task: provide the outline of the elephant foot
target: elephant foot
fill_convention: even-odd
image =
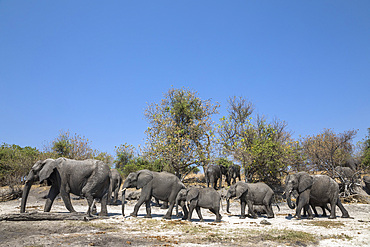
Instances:
[[[187,220],[187,217],[182,217],[181,220]]]
[[[137,214],[133,213],[131,213],[130,216],[135,217],[137,217]]]
[[[350,218],[349,214],[345,214],[340,217],[342,218]]]
[[[274,215],[270,216],[272,215],[266,217],[269,218],[274,218]]]
[[[162,209],[168,209],[168,206],[164,205],[163,205],[159,208]]]
[[[171,216],[167,216],[167,215],[163,217],[163,219],[170,220],[171,220]]]
[[[329,219],[336,219],[336,216],[331,216],[333,215],[329,216],[328,220]]]
[[[145,215],[144,218],[152,218],[152,216],[150,215]]]
[[[309,220],[313,220],[313,216],[309,216],[308,218]]]
[[[247,217],[245,215],[243,216],[238,217],[241,219],[245,219]]]
[[[101,212],[100,211],[99,216],[108,216],[108,213],[106,212]]]

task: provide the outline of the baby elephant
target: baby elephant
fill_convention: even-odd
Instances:
[[[178,194],[176,200],[176,213],[178,216],[178,205],[181,204],[184,214],[182,219],[186,219],[190,221],[192,216],[193,210],[195,209],[197,213],[200,220],[203,221],[203,216],[202,218],[200,207],[205,208],[209,210],[216,215],[216,222],[221,222],[220,207],[221,195],[213,188],[200,188],[192,187],[194,188],[181,189]],[[189,208],[189,213],[188,211],[185,202],[187,203]]]
[[[227,204],[227,212],[229,213],[230,198],[236,197],[240,199],[241,209],[241,214],[240,218],[246,218],[245,211],[246,204],[248,204],[248,212],[252,218],[257,218],[256,212],[254,210],[253,205],[263,205],[268,218],[273,218],[274,214],[272,208],[272,200],[274,193],[272,189],[266,184],[261,182],[257,183],[247,183],[240,181],[235,184],[231,186],[228,191],[226,196]]]

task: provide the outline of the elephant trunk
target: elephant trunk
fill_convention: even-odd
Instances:
[[[231,212],[229,210],[230,206],[230,199],[227,199],[227,205],[226,212],[229,213]]]
[[[122,191],[122,215],[125,216],[124,211],[125,197],[126,188],[125,187]]]
[[[292,191],[290,190],[286,193],[287,197],[287,203],[290,209],[295,209],[296,206],[294,202],[291,201],[291,195]]]
[[[27,180],[24,186],[22,196],[21,206],[20,213],[24,213],[25,212],[26,204],[30,189],[31,189],[33,182],[33,180]]]

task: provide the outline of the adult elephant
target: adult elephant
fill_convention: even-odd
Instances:
[[[126,179],[123,185],[122,198],[122,215],[124,215],[125,191],[128,188],[133,188],[142,189],[140,197],[137,203],[134,207],[134,211],[130,215],[137,218],[137,214],[140,207],[145,201],[146,205],[146,214],[145,218],[151,218],[151,209],[150,205],[152,197],[165,202],[169,202],[169,208],[164,218],[167,219],[171,219],[172,213],[173,208],[175,204],[176,197],[179,191],[185,187],[178,177],[173,174],[166,172],[155,172],[147,170],[142,170],[130,173]]]
[[[309,205],[319,206],[323,206],[330,202],[330,210],[331,208],[329,219],[335,219],[336,217],[335,206],[337,205],[340,209],[342,213],[342,218],[348,218],[349,216],[348,212],[343,206],[339,198],[339,186],[337,182],[328,176],[324,175],[316,175],[312,176],[305,172],[298,172],[298,173],[289,175],[286,177],[285,184],[286,186],[285,193],[287,196],[287,204],[293,210],[296,206],[295,204],[291,202],[291,195],[293,191],[298,192],[299,196],[299,201],[298,199],[295,217],[301,220],[301,211],[303,207],[308,211],[308,218],[311,219],[313,218],[311,208],[310,210]]]
[[[111,179],[112,177],[111,184],[111,189],[109,192],[109,202],[111,202],[111,200],[113,204],[117,204],[119,190],[121,186],[122,182],[122,178],[118,171],[115,169],[111,169]],[[112,199],[112,192],[114,193],[113,197]],[[113,201],[112,200],[113,198]]]
[[[231,184],[231,180],[233,180],[232,184],[235,184],[236,182],[236,178],[238,178],[240,182],[241,181],[240,172],[240,166],[238,165],[232,165],[227,169],[226,178],[225,182],[226,181],[229,187]]]
[[[214,189],[217,189],[217,183],[219,179],[219,189],[221,189],[222,181],[222,175],[226,175],[227,171],[226,167],[222,165],[209,165],[206,169],[205,174],[207,186],[208,188],[210,184]]]
[[[87,212],[90,216],[94,200],[98,198],[101,202],[101,210],[100,215],[108,215],[107,210],[108,195],[110,184],[111,174],[109,166],[103,162],[98,160],[87,160],[81,161],[63,158],[59,158],[55,160],[51,159],[41,160],[35,163],[28,175],[23,190],[20,213],[24,213],[25,211],[27,198],[31,187],[34,182],[39,181],[41,184],[45,179],[51,187],[48,194],[44,209],[45,213],[50,211],[54,200],[59,193],[60,193],[66,207],[71,212],[75,212],[70,199],[70,193],[87,198],[89,207]]]
[[[246,218],[245,209],[246,205],[248,205],[248,211],[249,215],[253,218],[257,218],[256,212],[254,210],[253,205],[260,205],[264,206],[268,218],[273,218],[274,214],[272,208],[272,199],[274,195],[273,190],[269,186],[262,182],[256,183],[247,183],[240,181],[229,187],[226,197],[227,203],[227,211],[229,214],[230,199],[235,197],[240,199],[241,209],[241,214],[240,218],[242,219]]]

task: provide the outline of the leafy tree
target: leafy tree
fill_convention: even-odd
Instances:
[[[370,168],[370,128],[368,128],[368,134],[365,138],[362,144],[362,155],[361,159],[364,169],[369,170]]]
[[[91,142],[86,138],[77,134],[71,135],[69,131],[62,131],[61,129],[59,136],[54,140],[49,145],[44,148],[45,152],[49,153],[49,158],[56,158],[63,157],[71,159],[79,160],[92,159],[96,159],[101,160],[110,166],[113,164],[113,157],[109,154],[105,152],[101,152],[98,150],[91,148]]]
[[[147,136],[145,153],[152,159],[159,159],[164,165],[165,170],[172,171],[178,176],[184,176],[191,171],[191,167],[195,167],[201,165],[206,166],[211,160],[213,150],[212,146],[214,139],[213,127],[211,117],[217,113],[218,104],[212,104],[210,100],[203,100],[198,96],[197,92],[184,89],[175,89],[171,88],[164,96],[164,99],[159,103],[153,103],[149,105],[145,111],[145,116],[151,126],[146,131]]]
[[[20,190],[20,185],[27,174],[36,161],[40,158],[40,152],[35,148],[27,146],[23,148],[17,145],[10,145],[5,143],[0,146],[0,186],[4,186],[6,185],[11,186],[12,190],[16,190],[15,187]]]
[[[301,145],[308,164],[311,170],[326,171],[330,177],[335,177],[336,173],[334,172],[334,168],[345,163],[351,156],[353,148],[352,141],[358,131],[352,130],[346,131],[342,133],[336,134],[330,129],[324,129],[322,132],[316,135],[308,136],[301,139]]]
[[[218,142],[221,146],[224,153],[232,156],[234,160],[241,164],[244,169],[246,180],[250,181],[257,180],[269,183],[279,183],[282,173],[286,172],[287,168],[297,162],[297,152],[296,143],[292,141],[290,133],[286,130],[287,124],[282,121],[276,120],[268,124],[264,117],[256,115],[254,122],[252,116],[254,109],[253,104],[241,97],[233,97],[229,99],[228,116],[221,118],[218,127],[219,138]]]
[[[120,169],[121,170],[134,159],[135,153],[134,155],[135,150],[133,146],[126,143],[116,147],[116,157],[118,157],[114,160],[115,166],[116,169]]]

